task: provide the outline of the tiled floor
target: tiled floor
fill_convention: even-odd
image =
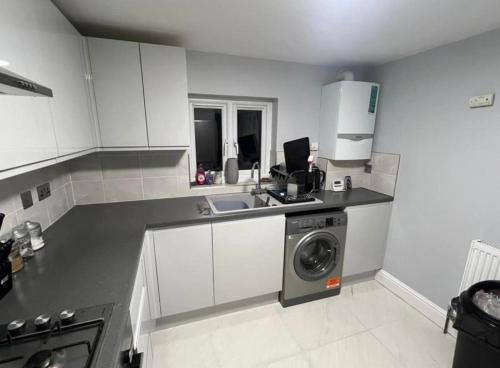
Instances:
[[[308,303],[284,309],[277,303],[180,326],[153,334],[155,368],[376,368],[451,368],[455,341],[452,337],[443,335],[439,328],[375,281],[370,281],[343,288],[340,296]]]

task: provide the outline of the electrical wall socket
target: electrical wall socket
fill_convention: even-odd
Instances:
[[[22,203],[23,209],[26,209],[32,206],[33,204],[33,200],[31,190],[27,190],[27,191],[21,193],[20,195]]]
[[[484,95],[474,96],[469,99],[469,107],[472,108],[484,107],[488,106],[492,106],[494,101],[494,94],[486,94]]]
[[[39,202],[50,196],[51,194],[50,185],[48,182],[37,186],[37,190]]]

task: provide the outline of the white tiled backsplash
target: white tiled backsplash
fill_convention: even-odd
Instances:
[[[362,187],[389,195],[394,196],[396,185],[398,171],[399,167],[400,155],[396,154],[373,152],[371,160],[341,161],[326,160],[322,158],[318,159],[318,166],[326,172],[326,185],[325,189],[332,190],[332,181],[335,179],[342,179],[347,175],[351,176],[353,188]],[[365,163],[372,166],[371,173],[365,173]]]
[[[190,188],[188,151],[149,151],[147,152],[130,152],[96,153],[78,158],[73,160],[0,181],[0,212],[7,214],[0,234],[10,230],[15,225],[28,219],[40,222],[44,230],[77,204],[86,204],[211,194],[249,190],[251,186],[201,187]],[[351,175],[354,187],[363,187],[394,196],[400,155],[374,152],[369,162],[372,166],[371,175],[364,172],[366,161],[332,161],[318,158],[318,166],[327,173],[326,189],[331,189],[333,179]],[[36,186],[50,181],[51,196],[40,202],[36,193]],[[33,207],[23,210],[19,194],[30,189],[33,199]],[[277,162],[284,161],[283,151],[276,152]]]
[[[7,214],[3,226],[0,231],[0,235],[10,231],[14,226],[29,219],[41,223],[43,229],[45,229],[57,220],[74,206],[73,193],[71,187],[71,183],[70,176],[65,164],[59,164],[0,181],[0,212]],[[37,195],[36,186],[49,181],[51,189],[51,196],[40,202]],[[33,206],[25,210],[23,209],[20,197],[20,193],[30,190],[33,198]]]
[[[76,204],[82,204],[164,198],[187,195],[189,191],[188,153],[184,151],[160,151],[156,152],[136,152],[98,153],[76,159],[68,162],[74,194]]]

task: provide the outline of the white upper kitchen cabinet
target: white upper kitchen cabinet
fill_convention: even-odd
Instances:
[[[148,147],[148,142],[141,68],[139,44],[135,42],[121,41],[107,39],[89,38],[88,43],[91,62],[92,74],[100,132],[101,147],[119,148],[136,147]]]
[[[185,48],[140,43],[140,51],[143,77],[144,95],[147,120],[147,127],[150,147],[189,147],[190,141],[188,103],[187,78],[186,55]]]
[[[28,164],[57,157],[57,148],[52,121],[52,115],[49,97],[33,97],[0,95],[0,123],[2,138],[0,160],[0,171],[3,171]],[[36,11],[38,1],[3,0],[0,13],[0,23],[1,27],[0,38],[0,60],[8,62],[7,69],[42,84],[45,80],[39,61],[39,53],[42,48]]]
[[[347,207],[346,210],[348,217],[348,225],[347,229],[343,273],[343,277],[357,275],[378,270],[382,268],[385,254],[387,237],[392,205],[392,203],[382,203]]]
[[[9,63],[7,69],[52,89],[54,97],[0,96],[0,102],[2,135],[5,139],[2,144],[2,153],[0,159],[0,171],[4,171],[3,177],[9,176],[9,172],[21,173],[24,166],[32,164],[43,165],[44,161],[95,148],[95,138],[94,129],[89,112],[87,86],[83,61],[83,49],[82,38],[69,22],[49,0],[4,0],[0,13],[0,21],[2,32],[0,32],[0,59]]]
[[[280,291],[282,287],[284,249],[285,215],[273,216],[213,223],[212,228],[213,242],[214,284],[215,305],[264,295]]]
[[[37,15],[40,43],[40,59],[38,67],[42,75],[38,81],[52,89],[54,97],[50,99],[52,110],[53,122],[58,148],[58,157],[94,148],[96,144],[95,140],[94,127],[90,112],[88,101],[87,84],[84,61],[83,38],[51,2],[43,0],[44,1],[33,1],[33,10]]]

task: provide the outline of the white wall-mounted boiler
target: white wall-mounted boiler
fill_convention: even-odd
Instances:
[[[371,154],[380,84],[357,81],[341,81],[324,86],[322,90],[319,138],[319,157],[335,160],[356,160],[371,159]]]

